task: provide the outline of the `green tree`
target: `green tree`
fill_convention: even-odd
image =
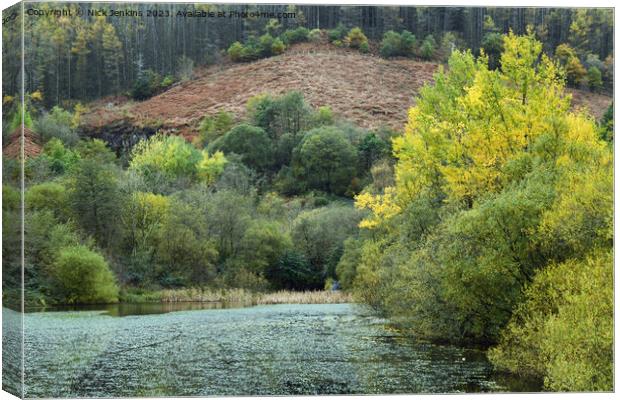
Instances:
[[[108,164],[102,164],[92,159],[87,159],[79,161],[70,177],[68,184],[68,196],[73,214],[81,227],[96,239],[101,246],[111,246],[118,238],[118,216],[120,212],[122,199],[118,187],[118,171],[115,167]]]
[[[263,171],[270,165],[271,161],[272,144],[266,132],[261,128],[246,124],[240,124],[233,128],[223,136],[209,145],[209,152],[215,152],[220,151],[226,154],[234,153],[240,155],[243,163],[257,171]]]
[[[51,274],[55,283],[55,295],[63,302],[69,304],[109,303],[118,301],[118,289],[114,276],[102,256],[82,245],[68,247],[60,251],[51,268]]]
[[[357,158],[357,151],[344,137],[343,133],[337,127],[323,127],[314,129],[307,133],[295,151],[293,162],[298,166],[300,178],[304,180],[308,188],[321,190],[341,195],[346,192],[355,174],[355,165]]]
[[[196,168],[198,163],[202,158],[202,153],[180,136],[167,136],[159,134],[140,142],[133,148],[129,165],[129,169],[134,170],[141,174],[149,183],[154,184],[162,180],[165,182],[170,183],[181,180],[191,180],[195,178],[197,169]]]

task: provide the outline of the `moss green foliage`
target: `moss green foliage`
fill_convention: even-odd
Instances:
[[[60,251],[51,268],[51,275],[54,280],[57,296],[61,297],[65,303],[106,303],[118,301],[118,288],[113,275],[103,257],[83,246],[71,246]]]
[[[337,27],[328,31],[328,37],[329,41],[333,43],[337,41],[342,41],[345,37],[347,33],[347,29],[344,25],[340,23]]]
[[[43,147],[42,157],[48,164],[51,171],[57,174],[62,174],[71,170],[77,163],[80,159],[79,154],[75,151],[64,146],[62,141],[57,138],[53,138]]]
[[[373,183],[355,198],[357,206],[372,212],[361,224],[358,247],[349,239],[336,270],[345,287],[352,287],[356,296],[401,326],[425,337],[442,341],[500,343],[491,356],[497,366],[517,373],[544,376],[546,388],[557,390],[610,390],[612,386],[612,299],[611,292],[613,228],[613,156],[609,145],[600,138],[600,130],[588,116],[571,112],[568,98],[563,95],[563,72],[545,55],[540,56],[542,46],[531,34],[524,36],[504,35],[500,71],[490,69],[488,57],[474,58],[470,52],[453,52],[448,70],[437,73],[434,84],[423,89],[415,107],[410,110],[405,134],[392,140],[396,161],[393,184]]]
[[[308,41],[310,31],[304,27],[297,27],[297,28],[285,31],[281,36],[281,40],[286,44],[289,45],[302,42]]]
[[[245,43],[235,42],[227,49],[227,53],[232,62],[247,62],[284,53],[287,47],[296,43],[305,42],[309,40],[309,35],[310,31],[306,28],[302,26],[284,31],[280,36],[276,37],[275,33],[280,30],[268,25],[266,28],[267,32],[257,39],[255,36],[249,36]]]
[[[355,163],[357,159],[356,149],[346,141],[342,132],[333,127],[327,127],[313,129],[305,135],[294,153],[293,163],[298,167],[300,177],[304,178],[308,188],[317,189],[338,194],[345,194],[355,174]]]
[[[587,69],[587,80],[589,88],[594,91],[598,91],[602,88],[603,84],[601,71],[596,67],[593,66]]]
[[[491,360],[499,366],[521,374],[545,375],[545,384],[549,389],[559,391],[591,391],[610,390],[613,386],[613,272],[613,255],[611,251],[597,250],[581,260],[570,259],[560,264],[550,266],[538,273],[525,292],[525,301],[516,309],[512,321],[505,330],[499,345],[490,352]]]
[[[199,134],[195,143],[199,147],[203,147],[207,145],[211,142],[220,137],[230,130],[234,124],[234,118],[233,114],[223,111],[221,111],[212,116],[205,116],[201,122],[199,129]]]
[[[436,43],[434,38],[432,35],[428,35],[423,41],[420,47],[419,51],[420,55],[423,59],[428,60],[432,59],[434,56],[435,51],[436,47]]]
[[[262,171],[269,166],[272,161],[271,150],[272,147],[271,142],[266,132],[262,128],[245,124],[240,124],[233,128],[223,136],[210,144],[208,150],[212,152],[221,151],[226,154],[233,153],[241,156],[242,162],[252,168]]]
[[[413,56],[415,52],[416,38],[411,32],[405,30],[399,34],[399,33],[392,31],[387,31],[384,35],[380,45],[380,53],[382,57],[386,58],[400,56],[405,57],[409,57]]]
[[[62,184],[51,181],[49,182],[44,182],[29,188],[25,193],[25,198],[26,212],[40,210],[51,210],[59,220],[66,220],[69,216],[69,202],[67,190]]]

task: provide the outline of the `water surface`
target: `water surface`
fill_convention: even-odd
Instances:
[[[482,351],[454,346],[442,346],[416,341],[388,328],[387,321],[376,317],[362,307],[349,304],[330,305],[280,305],[239,308],[199,309],[158,313],[155,306],[146,313],[116,312],[112,309],[73,311],[33,312],[25,314],[26,397],[98,397],[244,395],[425,393],[431,392],[536,391],[540,386],[513,377],[496,375]],[[4,324],[10,324],[20,314],[3,308]]]

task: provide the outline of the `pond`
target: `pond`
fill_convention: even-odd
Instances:
[[[25,396],[30,397],[98,397],[326,394],[364,394],[503,391],[539,391],[540,384],[494,373],[482,350],[431,344],[404,337],[389,328],[386,320],[377,317],[363,307],[351,304],[307,305],[294,304],[229,308],[219,304],[179,305],[119,305],[95,309],[35,312],[25,313]],[[3,308],[3,335],[10,335],[11,327],[20,326],[20,314]],[[5,379],[14,379],[20,374],[6,374]],[[11,338],[3,336],[6,345]]]

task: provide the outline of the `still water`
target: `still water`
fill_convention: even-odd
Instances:
[[[316,305],[282,305],[243,307],[189,303],[181,305],[118,305],[97,309],[33,312],[25,313],[25,397],[110,397],[161,396],[334,394],[354,394],[503,391],[538,391],[538,383],[526,382],[514,377],[494,374],[482,350],[436,345],[405,338],[389,328],[386,322],[359,306],[348,304]],[[19,313],[3,308],[4,333],[9,325],[20,323]]]

